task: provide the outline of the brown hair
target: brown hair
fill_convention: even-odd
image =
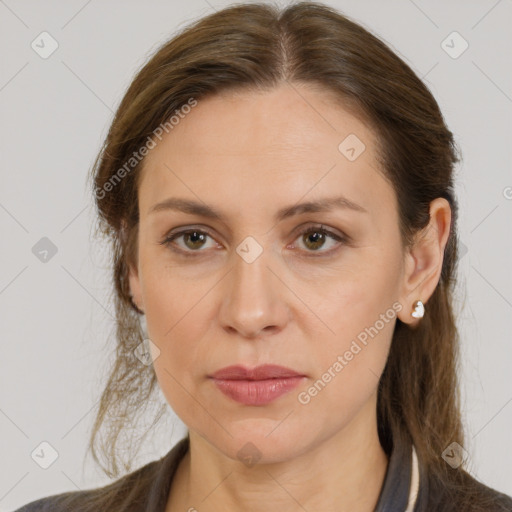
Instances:
[[[154,134],[154,130],[190,100],[230,90],[268,90],[283,82],[309,84],[334,93],[344,106],[354,109],[378,134],[378,156],[383,172],[393,186],[398,199],[400,227],[404,248],[412,243],[416,233],[429,223],[429,203],[437,197],[447,198],[452,210],[452,223],[439,282],[427,305],[427,313],[415,330],[397,319],[389,357],[378,387],[378,425],[381,442],[388,455],[394,439],[401,438],[414,442],[422,469],[444,483],[445,487],[471,498],[471,510],[479,510],[476,489],[472,496],[470,481],[463,478],[465,471],[449,468],[440,455],[453,440],[464,446],[457,382],[458,338],[452,303],[457,259],[457,204],[454,196],[453,177],[454,164],[459,161],[452,134],[448,129],[434,97],[409,66],[384,43],[361,26],[333,9],[316,2],[300,2],[282,9],[270,4],[237,4],[198,20],[160,47],[134,78],[119,106],[91,174],[99,216],[98,230],[111,242],[116,320],[116,359],[100,401],[89,445],[95,461],[101,465],[98,452],[108,461],[103,470],[110,476],[119,476],[117,441],[120,434],[130,421],[140,415],[156,388],[156,377],[152,365],[144,366],[134,356],[134,349],[143,341],[138,310],[131,300],[128,278],[128,264],[136,264],[138,215],[138,180],[144,159],[127,171],[126,163]],[[107,439],[100,445],[97,437],[104,428]],[[168,406],[163,404],[159,414]]]

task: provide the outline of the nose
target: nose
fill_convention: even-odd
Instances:
[[[225,278],[222,291],[223,297],[219,314],[222,328],[232,335],[237,334],[242,337],[254,339],[279,332],[284,328],[290,317],[290,310],[286,303],[286,293],[287,289],[280,277],[279,272],[270,267],[279,267],[272,264],[270,250],[265,250],[252,262],[247,261],[236,252],[233,256],[234,263],[231,270]]]

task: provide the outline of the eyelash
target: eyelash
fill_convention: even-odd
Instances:
[[[208,232],[199,229],[190,228],[169,234],[159,244],[168,247],[175,252],[186,257],[195,257],[200,256],[200,253],[206,251],[202,250],[193,251],[177,248],[172,246],[173,241],[181,236],[191,233],[197,233],[206,235],[213,238]],[[298,233],[296,238],[308,233],[321,233],[345,245],[349,241],[349,237],[345,235],[342,236],[335,233],[326,228],[322,225],[316,226],[309,226],[303,229]],[[306,257],[317,257],[330,256],[333,252],[338,251],[339,247],[325,251],[305,251],[309,253]]]

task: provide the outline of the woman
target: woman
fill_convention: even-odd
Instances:
[[[117,318],[117,360],[102,398],[91,441],[92,455],[101,426],[111,427],[103,453],[109,458],[105,473],[119,477],[115,442],[125,419],[142,407],[158,384],[168,403],[188,428],[188,434],[167,455],[101,488],[60,494],[33,502],[19,511],[55,510],[92,511],[324,510],[377,511],[511,511],[512,499],[478,482],[463,469],[466,457],[456,375],[458,337],[451,303],[457,258],[457,206],[453,185],[453,168],[458,159],[453,138],[432,95],[410,68],[380,40],[336,11],[317,3],[299,3],[282,10],[263,4],[236,5],[204,18],[164,45],[138,73],[122,101],[93,170],[94,190],[102,228],[112,242]]]

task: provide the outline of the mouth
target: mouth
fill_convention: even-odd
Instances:
[[[274,365],[264,365],[251,369],[238,365],[224,368],[209,376],[220,391],[233,400],[244,405],[256,406],[260,406],[268,404],[290,391],[300,384],[306,377],[305,375],[285,367]]]

